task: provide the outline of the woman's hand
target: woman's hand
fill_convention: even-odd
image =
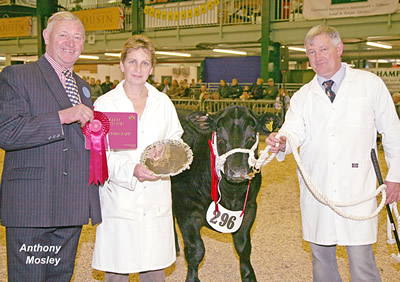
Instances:
[[[141,164],[137,164],[134,169],[134,175],[140,182],[147,181],[154,181],[160,179],[160,177],[154,175],[152,171],[150,170],[145,166]]]

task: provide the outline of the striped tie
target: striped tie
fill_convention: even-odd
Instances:
[[[73,106],[81,104],[80,103],[80,98],[78,92],[78,88],[76,84],[76,82],[72,75],[72,73],[68,70],[66,70],[63,72],[66,77],[65,85],[65,89],[70,100]]]
[[[335,94],[336,95],[334,91],[332,90],[332,86],[334,83],[334,81],[332,80],[326,80],[328,81],[324,81],[322,85],[324,86],[325,90],[325,92],[330,99],[332,103],[335,98]]]

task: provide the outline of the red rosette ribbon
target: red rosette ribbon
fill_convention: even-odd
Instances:
[[[103,113],[98,111],[94,111],[94,120],[90,123],[86,123],[82,130],[83,134],[90,140],[90,165],[89,182],[89,186],[92,183],[96,185],[100,185],[104,183],[107,178],[108,180],[108,174],[107,161],[105,149],[105,139],[106,135],[109,131],[110,127],[110,123],[108,117]]]

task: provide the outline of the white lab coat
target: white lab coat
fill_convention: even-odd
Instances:
[[[389,92],[381,79],[370,72],[352,69],[346,65],[346,73],[333,103],[329,99],[318,83],[316,75],[310,83],[303,86],[292,98],[288,112],[281,130],[289,132],[293,137],[300,150],[300,155],[302,162],[316,184],[331,201],[346,202],[353,201],[370,194],[376,189],[376,177],[372,164],[370,154],[372,148],[376,148],[377,131],[382,134],[386,160],[390,168],[386,180],[400,183],[400,123],[395,111],[394,105]],[[377,235],[377,218],[365,221],[357,221],[343,218],[326,206],[317,201],[307,188],[301,176],[298,171],[300,186],[300,202],[302,217],[303,238],[307,241],[323,245],[362,245],[376,243]],[[345,213],[357,215],[369,215],[376,207],[378,202],[374,199],[354,207],[342,208]],[[283,160],[285,153],[278,153],[278,160]],[[290,148],[286,148],[286,154],[292,153]]]
[[[183,133],[174,106],[168,97],[146,82],[148,96],[143,114],[138,122],[138,147],[134,150],[114,150],[107,153],[109,176],[109,181],[100,187],[101,208],[103,221],[97,228],[92,267],[99,270],[120,273],[133,273],[166,268],[176,260],[171,199],[171,186],[169,178],[161,180],[139,182],[133,175],[135,165],[139,163],[141,154],[146,147],[150,144],[163,139],[179,139]],[[95,103],[95,110],[106,112],[131,112],[135,111],[123,88],[124,80],[116,88],[98,98]]]

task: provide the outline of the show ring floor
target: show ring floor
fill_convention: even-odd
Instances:
[[[302,240],[299,201],[299,192],[295,161],[291,154],[285,161],[280,163],[274,160],[262,168],[263,180],[262,187],[258,196],[258,208],[257,217],[252,230],[252,254],[251,259],[258,281],[312,281],[312,273],[311,256],[309,244]],[[199,277],[202,282],[235,281],[240,281],[240,277],[238,257],[235,252],[231,235],[227,234],[222,234],[203,228],[201,232],[206,250],[205,257],[199,268]],[[383,281],[400,281],[400,264],[391,257],[392,253],[398,253],[396,245],[387,245],[386,240],[386,209],[383,209],[379,216],[379,226],[378,241],[374,246],[376,261]],[[86,224],[83,229],[78,251],[73,281],[104,281],[104,273],[91,268],[91,262],[95,237],[95,227]],[[185,281],[186,273],[186,263],[183,256],[183,244],[181,236],[178,230],[181,254],[173,265],[166,270],[166,281]],[[7,281],[5,235],[5,228],[0,227],[0,281]],[[337,252],[339,270],[343,281],[350,281],[345,247],[338,247]],[[386,175],[387,168],[382,151],[379,151],[379,157],[382,174]],[[0,151],[0,170],[2,170],[4,152]],[[137,274],[130,274],[130,281],[139,281]],[[261,148],[265,148],[265,143],[261,143]]]

